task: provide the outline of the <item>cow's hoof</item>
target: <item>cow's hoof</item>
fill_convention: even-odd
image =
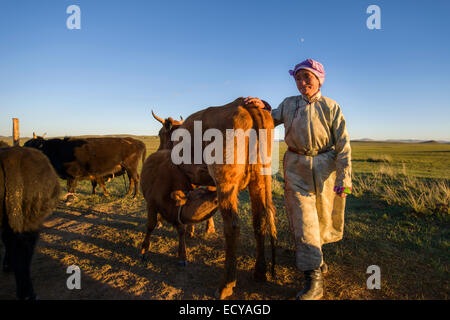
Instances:
[[[187,266],[187,261],[185,260],[181,260],[183,261],[178,261],[178,266],[185,267]]]

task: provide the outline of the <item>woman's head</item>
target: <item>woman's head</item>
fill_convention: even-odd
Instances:
[[[309,97],[313,95],[318,92],[323,83],[325,79],[325,72],[322,64],[312,59],[308,59],[295,66],[294,70],[290,70],[289,73],[293,76],[296,81],[297,87],[302,94]]]

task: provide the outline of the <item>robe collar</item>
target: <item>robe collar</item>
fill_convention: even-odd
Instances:
[[[319,88],[319,91],[308,100],[309,99],[305,96],[301,95],[301,97],[305,102],[310,103],[314,102],[320,99],[321,97],[321,92]]]

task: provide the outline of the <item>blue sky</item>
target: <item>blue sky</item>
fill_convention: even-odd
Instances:
[[[351,138],[396,139],[408,138],[450,140],[450,1],[244,1],[111,1],[95,0],[85,1],[46,0],[42,1],[0,0],[0,135],[11,135],[13,117],[19,117],[22,137],[47,132],[49,136],[95,134],[123,134],[156,135],[160,125],[150,115],[151,108],[161,116],[186,116],[204,107],[225,104],[240,96],[255,96],[265,99],[275,108],[285,97],[299,94],[288,70],[305,58],[313,58],[323,63],[327,74],[322,93],[341,104]],[[73,3],[81,8],[81,30],[68,30],[66,8]],[[381,8],[381,30],[368,30],[366,8],[373,3]]]

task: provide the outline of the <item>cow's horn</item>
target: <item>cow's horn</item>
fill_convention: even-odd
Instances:
[[[173,120],[171,121],[173,125],[179,125],[183,124],[184,120],[182,117],[183,116],[180,116],[181,120],[179,121]]]
[[[36,139],[37,137],[34,131],[33,133],[33,139]]]
[[[166,123],[165,122],[165,120],[155,115],[155,114],[152,109],[152,114],[154,118],[162,124]]]
[[[48,133],[46,132],[45,132],[42,136],[43,139],[46,135]]]

